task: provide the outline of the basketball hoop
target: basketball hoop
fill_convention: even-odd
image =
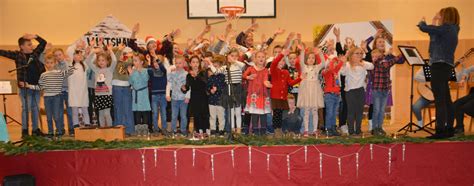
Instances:
[[[227,22],[232,22],[230,21],[238,20],[243,13],[245,12],[245,8],[241,6],[223,6],[219,9],[220,11],[220,13],[224,14],[224,16]]]

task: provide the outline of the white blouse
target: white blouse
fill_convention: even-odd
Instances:
[[[341,75],[345,75],[345,87],[344,91],[348,91],[353,89],[357,89],[361,87],[366,87],[366,83],[365,81],[367,73],[367,70],[371,70],[375,68],[373,64],[369,62],[363,61],[363,65],[361,66],[356,66],[355,68],[351,68],[351,66],[348,62],[341,70]]]

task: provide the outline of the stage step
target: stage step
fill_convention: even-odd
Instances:
[[[118,126],[114,127],[110,127],[90,128],[75,128],[75,138],[76,140],[89,141],[95,141],[98,139],[102,139],[106,141],[120,140],[124,140],[125,138],[125,128],[122,126]]]

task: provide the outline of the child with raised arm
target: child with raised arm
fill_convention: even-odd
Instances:
[[[341,131],[343,131],[343,133],[347,133],[347,102],[345,96],[345,91],[343,91],[345,88],[345,76],[341,74],[339,74],[340,80],[339,79],[340,84],[341,94],[341,102],[339,110],[339,127],[341,127]],[[336,47],[335,49],[338,56],[345,55],[348,50],[353,48],[354,47],[355,47],[354,41],[351,37],[347,37],[346,36],[344,45],[341,44],[341,40],[340,35],[341,31],[340,28],[335,28],[334,27],[333,32],[336,38]]]
[[[404,62],[404,58],[400,56],[396,56],[391,53],[390,49],[387,55],[383,55],[382,51],[378,49],[374,49],[371,53],[373,64],[374,65],[373,74],[371,81],[372,87],[372,93],[373,113],[373,117],[372,134],[379,135],[385,135],[386,133],[382,128],[384,117],[385,112],[385,108],[389,94],[391,90],[390,69],[395,64],[400,64]]]
[[[168,61],[161,55],[152,54],[151,58],[151,62],[152,66],[148,68],[148,73],[150,78],[150,82],[151,86],[150,85],[151,99],[152,115],[154,130],[156,132],[160,131],[160,127],[158,125],[158,116],[162,117],[161,118],[161,129],[164,134],[166,134],[167,124],[167,115],[166,110],[167,104],[166,97],[167,75],[167,69],[169,65]]]
[[[348,108],[348,127],[350,135],[361,135],[361,125],[363,113],[365,98],[365,91],[367,70],[371,70],[375,67],[372,63],[368,62],[362,60],[364,53],[362,49],[358,47],[356,47],[349,50],[346,55],[348,60],[341,70],[341,74],[345,76],[345,85],[346,97]]]
[[[340,88],[337,82],[339,72],[342,67],[347,59],[344,55],[333,59],[332,59],[324,70],[322,70],[322,75],[324,79],[325,84],[324,89],[324,99],[326,111],[325,122],[326,128],[328,132],[329,136],[340,136],[336,129],[336,115],[339,105],[340,100],[341,92]]]
[[[31,113],[32,125],[32,135],[40,135],[42,134],[38,126],[40,95],[40,90],[33,88],[38,85],[38,80],[42,72],[44,72],[44,66],[38,59],[44,50],[47,43],[44,39],[37,35],[31,34],[26,34],[18,39],[18,43],[20,50],[10,51],[4,50],[0,50],[0,55],[15,61],[17,72],[17,78],[22,108],[22,138],[28,136],[28,130],[30,113]],[[32,40],[38,41],[40,43],[34,49]]]
[[[72,46],[68,48],[68,53],[72,53],[73,58],[72,62],[73,70],[74,70],[73,74],[68,77],[68,101],[72,111],[72,123],[74,128],[80,127],[79,113],[82,113],[84,125],[88,125],[92,124],[89,116],[89,110],[88,108],[91,101],[89,98],[88,89],[88,85],[87,74],[90,69],[87,64],[84,63],[84,44],[79,44],[78,47]]]
[[[68,127],[70,136],[71,135],[75,134],[74,133],[72,117],[72,110],[69,104],[68,95],[69,94],[68,89],[68,78],[64,78],[63,87],[62,85],[61,101],[63,106],[61,107],[66,107],[67,119]],[[63,49],[59,48],[54,48],[53,50],[52,48],[52,53],[54,56],[57,63],[55,68],[59,70],[63,70],[64,71],[68,69],[68,66],[70,66],[70,62],[64,52]],[[62,114],[60,118],[64,123],[64,118]]]
[[[271,99],[271,106],[273,110],[273,118],[272,118],[275,130],[275,137],[282,137],[282,115],[284,110],[288,110],[288,104],[287,100],[288,90],[288,86],[290,86],[298,83],[302,80],[299,77],[293,81],[290,76],[288,70],[284,69],[285,65],[285,61],[281,59],[290,53],[288,49],[284,49],[273,61],[270,67],[271,85],[271,91],[270,95]]]
[[[244,79],[248,80],[248,85],[245,111],[251,113],[251,118],[252,130],[254,134],[258,135],[262,135],[266,134],[266,114],[271,113],[270,99],[268,90],[266,89],[271,87],[270,83],[268,80],[268,71],[265,67],[265,63],[266,55],[264,51],[258,51],[254,56],[255,66],[251,66],[244,72],[243,77]]]
[[[144,68],[145,61],[145,57],[141,54],[134,54],[132,58],[133,60],[133,68],[127,67],[130,75],[129,81],[132,89],[132,108],[134,116],[135,124],[135,131],[138,136],[145,136],[149,134],[150,118],[150,114],[151,108],[149,99],[148,88],[148,83],[149,77],[148,72],[146,68]],[[150,57],[148,57],[148,61],[150,61]]]
[[[51,138],[55,135],[59,138],[63,135],[64,123],[60,118],[63,113],[64,109],[62,106],[61,98],[62,86],[65,78],[72,72],[72,68],[68,71],[63,71],[55,69],[56,61],[53,55],[50,54],[45,57],[45,66],[47,71],[41,74],[39,80],[39,84],[40,88],[44,91],[44,101],[47,118],[48,126],[48,137]],[[54,134],[53,119],[56,127],[56,134]]]
[[[113,124],[114,126],[121,125],[125,127],[125,131],[126,135],[130,135],[134,133],[134,129],[132,105],[132,94],[131,87],[129,81],[129,76],[128,67],[132,65],[132,56],[133,58],[132,50],[121,43],[117,48],[115,54],[118,61],[113,73],[112,87],[113,105],[114,109],[113,111],[114,115]]]
[[[313,117],[312,119],[314,126],[314,131],[310,132],[313,134],[317,132],[318,120],[318,109],[324,107],[323,92],[321,85],[321,83],[318,78],[320,70],[325,66],[325,58],[322,53],[318,48],[316,48],[307,55],[305,55],[304,49],[301,49],[300,60],[302,81],[301,81],[299,89],[299,97],[297,103],[297,107],[304,109],[304,116],[303,120],[304,126],[304,132],[303,134],[306,138],[308,135],[309,116],[311,113]],[[321,62],[317,63],[317,57]]]
[[[112,49],[112,45],[107,45],[107,51],[101,51],[97,53],[93,52],[87,57],[86,61],[87,65],[91,68],[95,75],[95,95],[94,106],[99,112],[99,122],[101,126],[112,126],[112,119],[110,111],[112,107],[112,86],[113,72],[117,63],[116,57]]]
[[[172,132],[176,134],[176,128],[178,113],[180,117],[180,129],[183,136],[187,135],[187,129],[186,129],[188,121],[187,120],[187,110],[190,97],[190,93],[189,90],[186,94],[185,84],[186,86],[186,77],[189,73],[183,69],[186,62],[184,56],[179,55],[175,57],[175,67],[174,71],[170,72],[167,78],[168,80],[166,90],[166,97],[167,101],[171,101],[172,111],[172,122],[171,120],[172,127]],[[164,131],[168,129],[163,128]]]

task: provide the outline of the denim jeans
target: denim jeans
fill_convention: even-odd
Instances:
[[[266,118],[267,123],[266,128],[268,133],[274,133],[273,122],[273,118],[272,113],[268,113],[270,114],[266,114],[267,120]]]
[[[325,106],[326,110],[325,123],[327,129],[336,129],[336,114],[339,106],[340,98],[339,94],[330,93],[326,93],[325,95],[324,93],[324,98]]]
[[[55,96],[44,96],[44,102],[47,119],[48,127],[48,134],[54,134],[53,119],[56,126],[56,130],[58,131],[59,135],[63,135],[62,134],[64,127],[63,119],[62,121],[60,115],[63,115],[64,110],[62,106],[62,99],[61,95],[57,95]]]
[[[383,120],[384,120],[385,108],[387,103],[388,95],[389,91],[372,90],[372,94],[373,112],[373,116],[372,120],[373,124],[372,124],[375,129],[377,128],[380,129],[382,128]]]
[[[39,109],[40,95],[40,91],[23,88],[21,88],[20,91],[20,96],[22,107],[22,127],[23,131],[28,129],[29,121],[29,114],[31,111],[32,129],[33,131],[37,129],[38,129]]]
[[[423,120],[421,110],[426,107],[430,104],[434,102],[426,99],[425,98],[420,96],[420,98],[416,101],[412,107],[413,111],[414,114],[418,122]]]
[[[114,111],[114,117],[113,124],[114,126],[119,125],[124,125],[126,134],[130,134],[134,133],[133,113],[132,108],[132,94],[131,90],[129,86],[113,86],[112,90],[113,92],[113,102],[114,108],[113,113]]]
[[[68,92],[66,91],[62,91],[61,100],[61,105],[63,105],[63,102],[66,109],[67,115],[68,129],[69,131],[73,131],[74,130],[73,127],[72,113],[72,109],[69,105],[68,100]],[[62,113],[60,116],[60,123],[64,123],[64,116]]]
[[[172,132],[176,132],[176,128],[178,115],[179,113],[180,119],[180,125],[181,133],[183,134],[187,134],[187,110],[188,104],[183,101],[185,100],[173,100],[171,101],[172,109]]]
[[[166,105],[167,107],[166,95],[164,94],[156,94],[152,95],[151,105],[152,109],[152,113],[153,117],[152,116],[153,122],[154,130],[157,131],[159,127],[158,126],[158,116],[161,115],[161,126],[163,130],[167,130],[167,124]],[[159,110],[161,112],[158,112],[158,108]]]

